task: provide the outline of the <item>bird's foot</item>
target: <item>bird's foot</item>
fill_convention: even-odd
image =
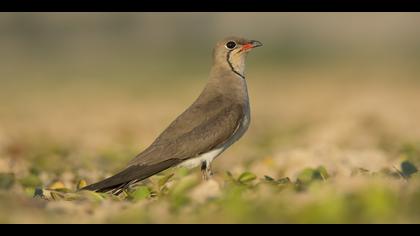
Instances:
[[[206,171],[201,171],[202,175],[202,179],[203,181],[207,181],[208,179],[208,177]]]

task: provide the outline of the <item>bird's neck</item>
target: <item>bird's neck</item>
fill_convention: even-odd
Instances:
[[[246,80],[235,73],[228,68],[224,67],[217,66],[213,66],[210,75],[209,82],[207,85],[208,89],[215,89],[215,91],[218,91],[226,96],[230,97],[240,103],[248,102],[248,94]]]

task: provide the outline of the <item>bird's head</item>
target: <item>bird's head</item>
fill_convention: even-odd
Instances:
[[[227,37],[217,43],[214,49],[213,56],[214,65],[220,67],[230,70],[244,78],[245,62],[246,56],[253,48],[257,47],[262,46],[261,42],[254,40],[248,40],[243,38],[237,37]]]

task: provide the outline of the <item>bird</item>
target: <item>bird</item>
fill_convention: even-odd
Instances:
[[[202,91],[195,101],[170,124],[147,148],[132,159],[123,170],[114,175],[96,183],[87,186],[81,189],[98,192],[109,192],[118,195],[132,185],[172,167],[200,168],[203,181],[210,179],[213,174],[211,166],[213,160],[244,135],[250,125],[250,108],[247,85],[245,78],[245,61],[248,53],[257,47],[263,46],[261,42],[256,40],[249,40],[242,37],[231,36],[218,41],[213,50],[213,61],[207,83]]]

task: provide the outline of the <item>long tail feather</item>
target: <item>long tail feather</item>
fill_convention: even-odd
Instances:
[[[123,191],[118,191],[125,188],[129,185],[134,182],[138,182],[169,168],[181,162],[179,159],[170,159],[163,162],[157,164],[151,165],[132,165],[120,172],[115,175],[93,184],[86,186],[80,190],[87,190],[99,192],[108,192],[112,190],[117,195]]]

